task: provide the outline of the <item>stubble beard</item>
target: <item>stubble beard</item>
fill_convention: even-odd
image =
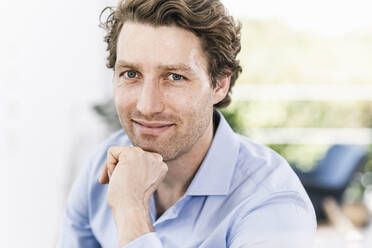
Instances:
[[[206,131],[212,118],[213,108],[197,113],[197,115],[192,114],[188,117],[184,118],[185,122],[180,122],[171,128],[175,130],[169,130],[172,134],[169,136],[165,137],[150,135],[136,134],[134,126],[130,118],[126,118],[124,122],[120,121],[123,128],[134,146],[140,147],[146,151],[158,153],[163,156],[163,162],[169,162],[176,159],[189,152]]]

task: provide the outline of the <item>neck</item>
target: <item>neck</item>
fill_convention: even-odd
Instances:
[[[177,198],[181,197],[186,191],[196,173],[200,166],[212,142],[214,133],[213,117],[207,129],[203,135],[193,146],[188,152],[182,155],[176,159],[171,161],[167,162],[168,168],[168,172],[164,180],[159,186],[157,191],[163,192],[165,191],[171,194]]]

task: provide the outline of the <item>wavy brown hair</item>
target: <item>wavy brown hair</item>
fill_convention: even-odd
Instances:
[[[107,50],[109,54],[107,58],[107,67],[114,69],[117,56],[117,42],[121,28],[125,22],[129,21],[147,24],[155,26],[175,25],[192,32],[201,39],[202,47],[208,59],[208,68],[211,80],[212,86],[216,88],[217,79],[222,76],[231,76],[229,92],[223,100],[213,106],[219,108],[227,107],[231,101],[231,90],[242,69],[236,57],[241,50],[240,37],[241,23],[235,21],[233,17],[229,15],[222,3],[218,0],[121,0],[116,8],[107,7],[102,11],[100,16],[101,20],[103,14],[109,11],[106,21],[101,21],[101,25],[107,32],[103,40],[107,43]]]

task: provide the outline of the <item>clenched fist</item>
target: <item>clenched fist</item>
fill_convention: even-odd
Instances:
[[[161,155],[156,153],[147,152],[138,147],[120,146],[113,146],[109,148],[107,155],[107,160],[105,164],[99,182],[103,184],[109,183],[107,197],[110,208],[114,210],[124,206],[140,204],[144,206],[148,206],[148,202],[151,195],[163,180],[168,170],[168,166],[164,163]]]
[[[138,147],[120,146],[114,146],[109,148],[106,161],[101,176],[99,180],[101,184],[105,184],[109,183],[107,195],[108,204],[111,209],[117,227],[118,235],[119,247],[122,247],[140,236],[150,232],[154,232],[149,215],[149,200],[151,195],[157,188],[164,179],[168,171],[168,167],[163,161],[162,156],[156,153],[147,152]]]

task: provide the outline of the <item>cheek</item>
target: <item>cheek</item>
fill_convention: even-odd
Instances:
[[[114,94],[115,102],[121,103],[122,104],[128,102],[132,102],[136,100],[141,91],[139,87],[133,86],[128,86],[123,84],[123,85],[116,86],[114,89]]]
[[[209,105],[213,106],[210,89],[206,88],[206,89],[201,88],[193,89],[186,89],[184,88],[177,91],[169,92],[165,92],[163,96],[166,102],[166,105],[176,113],[182,114],[182,113],[190,115],[195,115],[204,109]]]
[[[119,115],[122,115],[123,113],[128,111],[133,104],[134,106],[135,100],[135,94],[129,90],[128,90],[121,88],[115,88],[114,91],[114,101],[116,109]]]

